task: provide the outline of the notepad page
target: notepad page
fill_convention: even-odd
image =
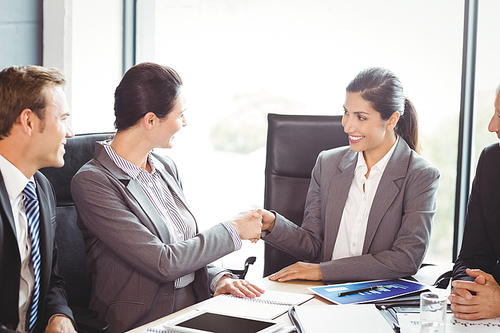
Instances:
[[[242,298],[230,295],[222,295],[214,297],[204,302],[200,303],[199,309],[214,311],[236,316],[248,316],[256,318],[269,319],[273,319],[285,313],[292,306],[301,304],[313,298],[313,295],[274,291],[268,290],[259,297],[253,298],[246,297]]]
[[[360,305],[317,305],[296,307],[296,312],[303,327],[306,332],[332,332],[333,328],[335,332],[358,332],[381,333],[393,333],[393,330],[378,310],[373,304],[362,304]]]

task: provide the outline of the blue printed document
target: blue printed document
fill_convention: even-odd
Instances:
[[[351,283],[312,287],[308,288],[309,290],[331,302],[343,305],[347,304],[364,303],[377,301],[396,297],[428,289],[428,286],[420,283],[402,279],[394,279],[390,280],[379,280]]]

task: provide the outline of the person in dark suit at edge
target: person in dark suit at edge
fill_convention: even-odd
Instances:
[[[452,288],[449,298],[451,305],[451,309],[455,316],[460,319],[470,320],[496,318],[500,316],[500,243],[499,239],[500,231],[500,147],[499,143],[495,143],[483,149],[478,161],[475,177],[469,199],[461,251],[454,266]],[[488,126],[488,131],[496,133],[500,139],[500,87],[499,85],[494,106],[494,113]]]
[[[63,158],[66,139],[74,135],[66,123],[70,111],[62,87],[65,83],[65,76],[60,70],[36,66],[7,67],[0,72],[0,332],[58,332],[67,333],[76,332],[72,313],[67,304],[67,298],[63,289],[64,281],[57,271],[57,262],[58,254],[55,242],[56,212],[54,192],[50,182],[37,170],[44,167],[61,167],[65,164]]]

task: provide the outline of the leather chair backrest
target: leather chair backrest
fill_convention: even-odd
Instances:
[[[304,215],[304,207],[313,167],[320,152],[328,149],[348,145],[348,136],[343,132],[342,116],[292,115],[268,114],[268,130],[266,156],[264,208],[276,211],[300,226]],[[281,251],[266,243],[265,248],[264,276],[267,276],[299,260]]]
[[[59,259],[58,261],[59,273],[66,279],[65,288],[70,306],[77,306],[83,308],[87,308],[90,300],[91,286],[86,273],[86,257],[85,248],[82,235],[76,223],[77,216],[70,190],[70,184],[73,177],[78,170],[94,156],[95,145],[96,141],[102,141],[112,138],[112,133],[99,133],[97,134],[87,134],[79,135],[68,139],[65,148],[66,152],[64,156],[65,164],[62,168],[45,168],[40,170],[49,180],[52,184],[57,198],[56,219],[57,219],[56,240],[59,252]]]

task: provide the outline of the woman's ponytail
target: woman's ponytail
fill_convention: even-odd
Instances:
[[[399,120],[395,129],[395,133],[406,141],[410,148],[419,154],[421,150],[418,133],[418,117],[414,106],[412,102],[407,98],[405,98],[404,111],[402,115]]]

